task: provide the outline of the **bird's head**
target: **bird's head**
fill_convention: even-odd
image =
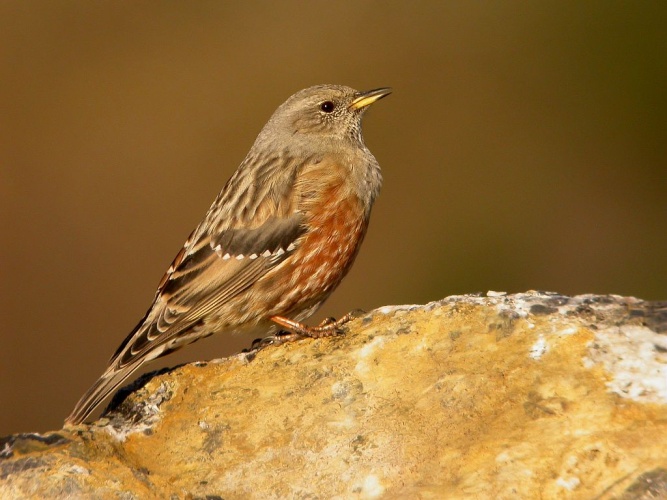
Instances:
[[[276,110],[266,127],[274,137],[279,136],[309,142],[314,140],[323,144],[342,141],[363,144],[361,129],[361,118],[368,106],[391,93],[391,88],[382,88],[361,92],[346,86],[332,85],[318,85],[300,91],[293,95]]]

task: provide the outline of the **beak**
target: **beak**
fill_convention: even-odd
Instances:
[[[392,92],[392,88],[381,88],[359,93],[358,95],[351,103],[348,107],[348,109],[353,110],[358,110],[366,107],[372,104],[378,100],[388,95]]]

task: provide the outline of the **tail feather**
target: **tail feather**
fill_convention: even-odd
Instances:
[[[122,384],[142,363],[140,359],[138,362],[128,364],[119,369],[113,366],[109,367],[106,371],[79,400],[70,415],[66,418],[65,423],[71,425],[75,425],[84,421],[105,398]]]

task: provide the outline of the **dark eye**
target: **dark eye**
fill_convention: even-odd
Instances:
[[[320,108],[323,112],[327,113],[331,113],[334,109],[334,103],[330,101],[326,101],[320,104]]]

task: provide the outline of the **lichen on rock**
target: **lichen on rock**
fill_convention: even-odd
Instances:
[[[629,297],[586,295],[573,297],[537,292],[511,295],[491,291],[486,295],[455,296],[425,305],[383,307],[351,322],[345,336],[299,341],[210,362],[188,364],[145,379],[124,394],[100,420],[42,435],[24,434],[0,439],[0,498],[154,498],[417,497],[422,496],[466,498],[655,498],[667,495],[667,303],[649,302]]]

